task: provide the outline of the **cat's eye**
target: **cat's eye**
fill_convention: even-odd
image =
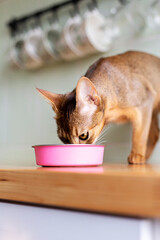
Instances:
[[[79,139],[83,141],[88,139],[89,135],[89,132],[88,132],[81,134],[79,137]]]

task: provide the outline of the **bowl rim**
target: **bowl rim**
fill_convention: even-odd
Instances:
[[[33,145],[32,148],[41,147],[53,146],[54,147],[103,147],[104,149],[105,145],[101,145],[91,144],[60,144],[62,145],[58,144],[42,144],[40,145]]]

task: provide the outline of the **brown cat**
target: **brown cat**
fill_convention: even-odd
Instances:
[[[71,92],[63,95],[61,94],[55,94],[41,89],[37,89],[51,104],[56,114],[57,130],[59,138],[65,143],[82,144],[91,144],[95,142],[104,127],[110,122],[120,123],[130,121],[133,127],[132,146],[132,150],[128,158],[129,163],[136,164],[142,164],[151,154],[159,137],[158,120],[158,113],[160,109],[160,59],[147,53],[130,51],[123,54],[100,59],[92,65],[89,68],[85,75],[80,78],[75,89]]]

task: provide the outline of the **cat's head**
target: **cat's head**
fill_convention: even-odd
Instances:
[[[91,144],[95,142],[102,130],[104,126],[104,104],[103,100],[97,91],[95,86],[89,79],[85,77],[81,77],[77,84],[76,89],[69,93],[65,94],[55,94],[48,91],[43,90],[36,88],[41,94],[44,98],[48,100],[56,114],[55,118],[57,123],[57,132],[59,137],[63,143],[72,144]]]

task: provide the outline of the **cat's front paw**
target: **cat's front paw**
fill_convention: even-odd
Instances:
[[[145,164],[145,157],[139,154],[137,154],[133,152],[131,152],[128,158],[129,165],[130,164]]]

